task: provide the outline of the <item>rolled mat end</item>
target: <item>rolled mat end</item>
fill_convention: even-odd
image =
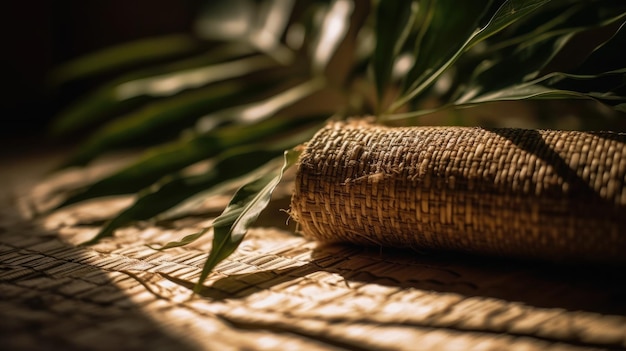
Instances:
[[[516,258],[534,258],[561,261],[626,263],[626,133],[590,132],[452,127],[386,127],[364,122],[330,122],[309,141],[299,160],[291,211],[305,236],[323,242],[338,242],[440,251],[456,251]]]

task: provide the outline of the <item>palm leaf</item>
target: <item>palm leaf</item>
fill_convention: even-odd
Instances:
[[[372,56],[375,83],[379,100],[381,100],[387,87],[388,81],[391,76],[393,65],[405,42],[416,19],[419,7],[417,3],[413,1],[383,1],[378,4],[376,16],[376,46]]]
[[[213,246],[195,289],[199,289],[217,264],[233,253],[267,203],[284,170],[295,161],[295,153],[287,153],[283,168],[269,161],[270,172],[258,173],[274,154],[308,139],[321,121],[334,114],[337,119],[377,111],[380,124],[447,109],[483,105],[490,102],[541,99],[591,99],[626,111],[623,48],[626,5],[610,0],[577,1],[523,0],[478,1],[422,0],[361,2],[354,0],[262,0],[258,1],[234,0],[230,2],[209,2],[198,18],[196,36],[188,47],[173,48],[170,53],[155,50],[154,55],[127,54],[107,67],[87,70],[64,79],[79,79],[151,62],[171,61],[119,76],[65,111],[57,126],[58,133],[70,133],[113,117],[89,138],[70,163],[80,165],[106,152],[141,141],[152,145],[158,142],[131,165],[70,194],[60,207],[102,196],[137,193],[136,202],[110,221],[91,242],[113,234],[114,230],[135,221],[178,215],[184,207],[197,205],[197,198],[229,189],[234,179],[255,179],[239,189],[222,215],[215,220]],[[577,44],[582,34],[597,38],[594,46],[586,47],[578,61],[562,59],[569,47]],[[204,159],[216,162],[206,174],[187,175],[183,169]],[[215,44],[215,40],[226,43],[203,57],[197,56],[171,62],[173,57],[182,57]],[[161,249],[188,244],[210,231],[206,229],[165,245]],[[258,147],[278,140],[282,145]],[[184,136],[176,142],[168,141],[177,134]]]
[[[199,280],[194,288],[194,292],[199,292],[205,280],[215,267],[235,251],[243,239],[247,231],[267,205],[275,188],[280,181],[285,170],[293,165],[297,160],[300,152],[293,149],[285,152],[283,166],[266,174],[242,187],[237,191],[228,205],[220,216],[215,219],[213,223],[214,233],[212,249],[203,267]]]
[[[391,111],[395,110],[423,92],[437,80],[441,75],[445,71],[456,62],[462,54],[474,46],[503,30],[510,25],[518,21],[547,4],[550,0],[531,0],[527,1],[521,0],[508,0],[499,8],[487,24],[481,29],[473,33],[450,58],[429,69],[429,74],[422,79],[418,79],[410,84],[409,90],[391,106]]]
[[[429,2],[428,26],[421,29],[420,39],[415,48],[415,62],[412,68],[408,73],[406,83],[411,85],[408,89],[415,89],[419,84],[427,79],[439,67],[464,45],[468,37],[475,31],[489,6],[490,2],[481,0],[465,1],[441,0],[439,1]]]
[[[215,156],[224,150],[251,143],[261,142],[265,137],[274,140],[276,135],[283,131],[297,128],[321,120],[318,115],[305,118],[295,119],[273,119],[253,124],[246,127],[234,126],[219,128],[204,134],[150,149],[138,160],[132,164],[86,187],[77,190],[61,203],[54,207],[51,211],[87,200],[99,197],[133,193],[145,188],[171,173],[179,171],[192,164]]]
[[[105,152],[118,148],[135,145],[139,142],[150,143],[157,143],[167,138],[172,139],[183,129],[193,126],[196,121],[206,114],[213,113],[255,98],[264,97],[266,92],[275,90],[278,84],[284,83],[279,75],[275,75],[257,82],[250,82],[244,79],[226,82],[151,103],[142,108],[118,118],[99,129],[94,135],[90,136],[80,149],[62,167],[83,165]]]
[[[95,243],[104,238],[112,236],[115,230],[121,227],[137,221],[150,219],[163,212],[170,209],[195,194],[215,188],[224,182],[241,176],[259,167],[280,155],[283,149],[263,149],[256,146],[251,147],[244,147],[243,150],[235,149],[220,157],[216,164],[203,174],[191,176],[177,176],[172,179],[168,179],[141,192],[137,200],[111,220],[101,229],[97,235],[83,245]]]
[[[176,78],[177,72],[187,72],[192,69],[212,65],[224,61],[228,61],[252,54],[254,52],[251,46],[240,43],[218,45],[213,49],[195,56],[130,72],[122,75],[94,90],[89,92],[79,100],[72,103],[58,114],[50,127],[50,134],[57,138],[70,135],[87,128],[95,125],[108,118],[112,118],[127,111],[140,106],[151,99],[147,94],[140,94],[132,98],[121,96],[120,89],[127,83],[151,77],[155,79],[160,76],[164,79]]]
[[[176,34],[160,37],[143,39],[109,48],[84,56],[64,64],[53,71],[49,78],[52,85],[57,86],[73,80],[82,79],[132,67],[138,67],[143,64],[182,56],[198,50],[202,47],[202,42],[188,35]]]
[[[626,42],[624,23],[617,28],[614,34],[595,48],[574,72],[595,71],[590,74],[575,74],[560,72],[555,72],[541,76],[532,80],[527,79],[538,75],[572,38],[575,33],[588,28],[575,27],[560,36],[544,36],[542,41],[532,40],[532,44],[525,45],[507,57],[486,68],[479,67],[477,75],[460,91],[464,93],[453,101],[435,109],[423,110],[386,116],[390,120],[413,118],[445,109],[475,106],[490,102],[538,99],[587,99],[596,100],[619,110],[626,99],[623,92],[625,77],[624,61],[616,63],[611,67],[622,67],[611,71],[598,71],[598,67],[607,67],[606,63],[598,64],[599,58],[614,57],[621,44]],[[621,21],[626,16],[626,12],[622,12],[599,23],[603,25],[612,25]],[[516,67],[515,71],[510,69]]]

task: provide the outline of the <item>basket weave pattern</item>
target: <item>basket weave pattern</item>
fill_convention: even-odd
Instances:
[[[451,250],[512,257],[586,261],[626,261],[626,134],[607,132],[574,132],[514,129],[491,129],[452,127],[414,127],[392,128],[360,122],[332,122],[318,132],[308,144],[299,161],[291,210],[305,236],[324,242],[340,242],[420,249]]]

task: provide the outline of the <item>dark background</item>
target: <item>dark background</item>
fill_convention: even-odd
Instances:
[[[140,38],[191,31],[195,13],[201,1],[197,0],[50,0],[28,1],[5,1],[0,16],[0,41],[2,48],[0,66],[2,77],[0,96],[0,115],[2,119],[0,137],[4,142],[22,138],[44,137],[46,127],[59,107],[59,103],[45,86],[46,76],[53,67],[65,61],[108,46]]]
[[[5,147],[15,145],[36,147],[46,142],[45,131],[55,113],[76,95],[65,92],[60,99],[59,94],[46,89],[46,78],[51,69],[62,63],[85,54],[113,45],[137,39],[192,31],[194,19],[201,5],[208,1],[229,1],[224,0],[22,0],[4,2],[0,17],[0,43],[2,50],[0,57],[0,72],[2,79],[0,86],[0,147],[0,154],[15,153],[15,148]],[[580,110],[580,106],[588,106],[587,101],[578,104],[558,102],[551,104],[542,101],[534,104],[555,108],[573,114],[572,109]],[[596,126],[576,125],[571,128],[607,129],[605,125]],[[621,119],[619,126],[612,124],[608,129],[623,130],[626,126]],[[441,124],[440,116],[434,115],[429,117],[434,123]],[[75,93],[88,91],[78,88]],[[548,109],[547,115],[556,115]],[[559,124],[557,128],[570,128]]]

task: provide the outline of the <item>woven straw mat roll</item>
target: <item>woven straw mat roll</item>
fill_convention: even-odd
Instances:
[[[449,127],[387,127],[353,121],[349,122],[331,122],[310,140],[299,160],[291,211],[305,236],[324,242],[341,242],[418,249],[459,251],[519,258],[534,258],[564,261],[626,262],[626,133],[587,132]]]

